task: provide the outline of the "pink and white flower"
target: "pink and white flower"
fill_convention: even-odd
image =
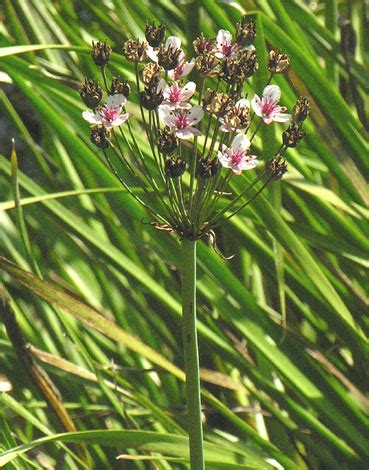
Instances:
[[[167,39],[164,46],[165,49],[171,49],[169,48],[176,49],[180,49],[182,53],[183,52],[181,49],[181,39],[175,36],[171,36],[167,38]],[[154,62],[158,63],[158,57],[157,50],[150,46],[148,46],[147,49],[147,54],[150,59]]]
[[[168,72],[169,77],[173,80],[179,80],[189,75],[193,69],[195,65],[195,61],[193,58],[190,63],[186,60],[186,56],[182,51],[181,53],[178,60],[178,64],[176,68]]]
[[[240,175],[244,170],[250,170],[256,167],[258,163],[257,157],[253,155],[246,155],[251,145],[249,139],[243,134],[238,134],[234,139],[230,148],[226,147],[226,145],[222,144],[222,151],[218,151],[217,156],[220,162],[223,167],[231,169],[236,175]]]
[[[233,58],[236,54],[238,48],[238,44],[232,44],[232,36],[230,32],[226,30],[219,30],[216,41],[216,54],[215,52],[216,57],[221,58],[225,57],[226,58]]]
[[[201,132],[193,126],[199,123],[203,117],[204,111],[200,105],[193,106],[191,109],[179,109],[181,108],[174,109],[167,105],[161,105],[159,108],[159,118],[169,127],[174,131],[176,136],[180,139],[189,139],[193,135],[197,136],[201,135]]]
[[[129,117],[131,115],[128,113],[121,113],[123,106],[126,104],[127,100],[125,96],[121,94],[117,94],[115,95],[110,95],[107,100],[105,106],[97,110],[97,112],[93,113],[89,111],[85,111],[81,114],[85,120],[92,124],[97,124],[104,125],[108,129],[122,125]]]
[[[265,124],[270,124],[274,121],[279,122],[286,122],[291,119],[291,115],[283,112],[288,108],[278,105],[281,95],[280,88],[276,85],[268,85],[263,92],[262,98],[255,94],[252,100],[252,106],[254,111],[257,116],[262,117]]]
[[[193,95],[195,93],[196,85],[194,82],[187,82],[185,86],[181,88],[176,82],[169,86],[166,81],[162,79],[159,84],[158,89],[162,91],[163,93],[164,100],[162,104],[168,106],[173,109],[178,108],[186,109],[190,109],[191,105],[187,102]]]

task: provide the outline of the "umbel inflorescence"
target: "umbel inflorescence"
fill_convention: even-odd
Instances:
[[[164,25],[147,24],[145,40],[126,40],[122,51],[126,59],[134,63],[135,73],[134,84],[113,76],[108,79],[108,65],[112,50],[106,43],[92,43],[92,59],[101,69],[105,92],[95,79],[86,79],[80,90],[81,97],[90,111],[83,112],[83,118],[91,124],[91,140],[103,153],[108,166],[129,193],[145,206],[157,228],[175,232],[184,238],[197,239],[206,237],[224,217],[229,218],[241,210],[272,181],[281,178],[286,171],[285,152],[290,147],[294,147],[306,136],[301,126],[309,113],[309,104],[306,98],[299,98],[291,114],[287,114],[284,106],[280,105],[281,91],[272,81],[274,75],[283,72],[289,65],[288,56],[276,50],[270,50],[268,61],[269,78],[261,96],[253,93],[250,79],[258,69],[257,52],[253,44],[256,33],[254,21],[244,18],[236,25],[235,40],[229,31],[220,30],[215,38],[206,39],[202,34],[193,44],[195,58],[189,60],[181,47],[181,39],[172,35],[165,40],[166,29]],[[274,155],[254,155],[250,149],[260,127],[276,123],[284,125],[280,147]],[[245,188],[237,195],[232,190],[232,178],[237,178],[250,171],[254,173],[253,179],[245,178]],[[132,112],[139,105],[138,120]],[[141,188],[140,196],[136,190],[137,186]]]

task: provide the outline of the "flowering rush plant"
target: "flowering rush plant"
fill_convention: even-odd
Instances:
[[[108,65],[112,50],[108,44],[99,42],[92,44],[92,58],[101,71],[103,87],[94,79],[86,79],[80,90],[81,98],[89,109],[83,112],[83,117],[91,126],[91,142],[101,150],[107,165],[129,193],[147,209],[156,228],[176,233],[181,237],[183,249],[182,284],[184,343],[191,469],[203,469],[202,439],[198,359],[195,318],[196,240],[209,237],[219,222],[236,214],[254,199],[271,181],[280,179],[287,170],[285,152],[290,147],[295,147],[305,136],[302,125],[309,113],[309,104],[306,98],[300,97],[290,114],[284,106],[280,88],[272,82],[274,75],[284,72],[289,64],[288,56],[277,50],[270,51],[267,63],[269,78],[260,94],[252,92],[252,77],[258,69],[257,52],[253,44],[256,33],[254,20],[244,17],[236,26],[235,32],[220,30],[215,38],[206,38],[202,35],[193,42],[194,59],[186,55],[179,37],[172,36],[166,37],[166,25],[147,24],[144,40],[126,40],[122,52],[126,59],[134,63],[135,77],[133,83],[109,74]],[[252,148],[261,126],[283,126],[280,146],[274,155],[262,155]],[[238,195],[232,189],[232,178],[244,178],[246,183]],[[144,189],[140,196],[133,190],[133,186]],[[245,172],[251,172],[252,177],[244,177]],[[138,137],[145,135],[146,144]]]
[[[273,75],[284,72],[289,63],[287,55],[275,50],[270,51],[268,66],[270,78],[260,96],[251,92],[250,79],[258,69],[257,53],[253,44],[256,32],[254,22],[245,18],[237,25],[235,37],[228,31],[220,30],[215,38],[207,39],[201,35],[193,44],[195,58],[189,59],[182,48],[180,37],[170,36],[165,41],[165,25],[148,25],[144,41],[127,40],[123,47],[123,55],[135,64],[136,79],[133,85],[118,77],[107,78],[111,49],[106,43],[93,43],[92,58],[101,69],[107,99],[96,79],[86,80],[80,89],[80,94],[86,106],[91,109],[83,112],[83,117],[91,126],[91,141],[102,150],[107,163],[119,180],[149,212],[156,227],[178,233],[182,238],[197,239],[206,237],[225,215],[229,218],[247,205],[269,182],[280,178],[286,170],[285,152],[288,147],[295,147],[306,134],[300,128],[310,109],[306,98],[299,99],[290,115],[282,104],[280,87],[271,83]],[[259,155],[251,147],[261,125],[288,124],[282,134],[282,144],[275,155]],[[140,126],[145,134],[150,147],[149,152],[140,147],[137,135],[137,120],[130,110],[129,100],[138,103],[140,108]],[[230,180],[250,171],[255,174],[255,179],[239,194],[233,194]],[[139,197],[129,188],[133,185],[144,188],[144,196]],[[122,162],[126,171],[119,171]]]

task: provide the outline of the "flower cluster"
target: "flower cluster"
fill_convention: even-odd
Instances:
[[[80,90],[80,96],[90,110],[83,111],[83,118],[91,124],[91,141],[102,150],[109,167],[125,187],[148,211],[154,219],[155,226],[176,232],[182,237],[196,239],[208,235],[224,216],[231,217],[248,204],[269,182],[280,178],[286,170],[285,153],[288,148],[296,146],[306,136],[301,126],[309,113],[309,104],[306,98],[300,98],[289,115],[285,106],[281,105],[281,89],[276,85],[271,83],[274,75],[285,71],[289,64],[288,56],[278,50],[270,50],[268,61],[269,80],[260,94],[251,92],[250,78],[258,71],[258,57],[253,43],[256,33],[255,22],[245,17],[236,26],[234,38],[230,31],[220,30],[215,38],[206,38],[202,35],[193,42],[195,57],[189,58],[182,47],[181,38],[174,36],[165,37],[166,25],[147,24],[145,38],[141,40],[127,40],[122,49],[124,57],[135,65],[135,86],[115,76],[108,81],[108,65],[112,52],[110,47],[104,43],[93,43],[92,57],[96,65],[100,67],[107,97],[104,101],[102,89],[95,79],[86,79]],[[282,131],[282,144],[274,155],[253,155],[250,150],[261,126],[287,122],[291,124]],[[145,197],[137,197],[118,169],[122,162],[131,174],[130,180],[143,187]],[[255,176],[246,176],[246,186],[239,195],[234,192],[233,178],[255,169]],[[135,123],[128,103],[128,98],[139,104],[140,114]],[[139,125],[150,147],[149,153],[139,137]]]

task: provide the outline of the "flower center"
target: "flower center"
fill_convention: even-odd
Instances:
[[[244,158],[244,153],[242,152],[234,152],[231,157],[231,161],[232,165],[237,166],[241,163],[243,156]]]
[[[175,124],[178,129],[184,129],[189,126],[189,121],[186,115],[182,113],[178,113],[176,119]]]
[[[221,47],[221,51],[224,55],[224,56],[228,57],[234,53],[235,49],[235,45],[230,44],[226,43],[222,43]]]
[[[273,112],[275,108],[275,104],[267,101],[266,102],[262,104],[261,110],[263,115],[268,116],[270,116]]]
[[[114,121],[118,116],[119,115],[119,111],[118,108],[115,107],[111,108],[107,108],[105,107],[100,110],[100,114],[102,117],[104,119],[110,122]]]
[[[173,103],[179,103],[181,100],[181,90],[177,87],[171,87],[169,94],[169,101]]]

